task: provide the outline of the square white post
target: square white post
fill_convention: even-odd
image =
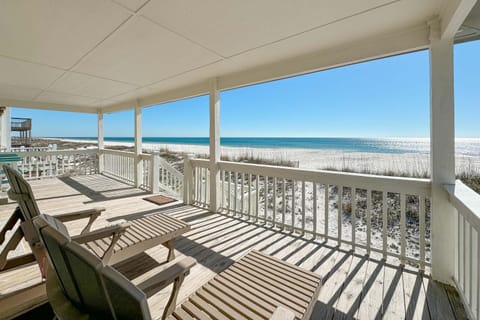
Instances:
[[[455,209],[449,202],[447,193],[444,188],[444,184],[455,184],[455,150],[453,78],[453,39],[441,39],[439,23],[435,21],[430,24],[430,64],[431,98],[431,161],[432,193],[431,216],[431,231],[432,275],[435,280],[451,284],[455,266]]]
[[[184,170],[183,191],[183,202],[188,205],[192,204],[193,200],[193,169],[191,163],[192,155],[186,154],[184,157]]]
[[[103,155],[104,143],[104,118],[103,113],[98,113],[97,124],[97,133],[98,153],[98,168],[100,174],[104,171],[104,159]]]
[[[220,181],[219,176],[218,163],[220,160],[220,96],[217,87],[217,79],[213,79],[211,84],[209,105],[210,115],[210,180],[210,197],[209,212],[217,212],[219,208],[218,198],[218,188]]]
[[[142,161],[140,160],[140,156],[143,150],[142,143],[142,108],[138,106],[138,102],[134,112],[134,146],[135,160],[134,158],[135,169],[134,178],[136,187],[140,187],[142,183],[143,172]]]

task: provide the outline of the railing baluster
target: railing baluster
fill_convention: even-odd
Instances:
[[[351,188],[351,216],[352,234],[352,249],[355,250],[356,238],[356,203],[357,205],[356,196],[356,189],[353,185]]]
[[[292,234],[295,230],[295,193],[296,181],[294,180],[292,180],[292,204],[291,221],[291,228]]]
[[[255,222],[258,222],[259,208],[259,176],[257,173],[255,177],[256,183],[256,203],[255,201],[256,205],[255,218]]]
[[[238,198],[237,191],[238,187],[237,183],[238,179],[238,173],[236,172],[234,172],[234,216],[237,216],[237,204]]]
[[[273,177],[273,212],[272,219],[274,228],[276,224],[276,202],[277,204],[276,197],[277,179],[276,177]]]
[[[476,315],[477,319],[480,319],[480,231],[479,233],[480,230],[476,230],[477,232],[477,274],[477,284],[476,288],[477,300],[477,310]]]
[[[387,259],[387,244],[388,246],[387,240],[387,236],[388,216],[388,211],[387,213],[388,208],[388,204],[387,200],[388,194],[385,190],[382,193],[382,222],[382,230],[383,250],[383,259]]]
[[[469,224],[469,279],[469,283],[468,300],[471,306],[473,306],[473,290],[472,286],[473,276],[473,237],[472,233],[473,229],[471,224]]]
[[[286,193],[286,180],[284,177],[282,180],[282,221],[281,219],[282,223],[281,230],[283,230],[285,229],[285,225],[286,207],[286,198],[287,200]]]
[[[305,181],[302,181],[302,228],[301,226],[302,235],[305,231],[305,201],[306,203],[305,194],[306,189],[305,186]]]
[[[420,268],[421,270],[425,270],[425,239],[426,235],[425,218],[425,198],[424,196],[420,196],[418,197],[419,205],[419,239],[420,249],[419,247],[420,253]]]
[[[264,223],[267,223],[268,207],[268,200],[269,184],[268,180],[269,178],[270,177],[266,176],[264,178],[264,216]]]
[[[400,193],[400,222],[401,242],[401,246],[400,261],[403,266],[405,263],[406,241],[406,216],[405,207],[406,197],[404,193]]]
[[[338,243],[339,247],[341,245],[342,233],[342,225],[343,205],[343,187],[344,186],[341,185],[337,186],[338,201],[337,206],[338,207],[337,214],[337,235]]]
[[[317,235],[317,186],[316,182],[312,182],[313,194],[313,215],[312,219],[313,227],[312,225],[313,238],[316,239]]]
[[[224,209],[225,197],[225,180],[224,182],[225,176],[225,171],[221,170],[220,171],[221,190],[221,203],[220,207],[223,209]]]
[[[328,241],[329,232],[328,228],[329,228],[328,220],[329,212],[329,186],[330,185],[326,184],[324,186],[324,231],[325,241]]]
[[[251,214],[252,204],[251,206],[252,198],[252,191],[251,193],[252,185],[252,175],[250,172],[248,175],[248,217],[249,221],[251,218],[252,212]]]
[[[231,192],[231,171],[228,171],[228,183],[227,187],[228,191],[228,213],[230,214],[232,209],[231,202],[231,197],[232,199]]]
[[[467,290],[468,281],[467,272],[467,259],[466,255],[467,249],[467,235],[466,237],[467,229],[467,220],[465,219],[463,219],[463,285],[464,283],[463,291],[466,292]]]
[[[243,219],[244,213],[244,174],[242,171],[241,176],[241,216]]]
[[[367,202],[367,206],[366,210],[367,210],[366,214],[367,226],[367,232],[366,236],[367,242],[367,254],[370,254],[371,250],[371,221],[372,201],[372,196],[371,198],[372,191],[368,189],[367,190],[367,196],[366,198]]]

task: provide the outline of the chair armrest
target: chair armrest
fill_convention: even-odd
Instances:
[[[182,257],[174,260],[166,264],[161,271],[139,283],[133,283],[141,290],[146,293],[151,290],[160,290],[165,287],[171,284],[175,280],[180,277],[184,277],[188,274],[190,270],[196,263],[195,259],[188,257]]]
[[[131,224],[127,222],[125,222],[120,224],[109,226],[91,231],[87,233],[82,234],[71,237],[72,240],[80,244],[104,238],[107,238],[111,236],[115,236],[117,234],[123,234],[130,225]]]
[[[105,264],[109,264],[109,261],[112,257],[115,245],[119,239],[124,233],[131,224],[127,222],[120,224],[106,227],[89,232],[78,235],[70,238],[80,244],[100,239],[112,237],[111,241],[109,245],[103,254],[104,255],[100,257]]]
[[[90,231],[90,229],[94,221],[100,216],[102,212],[106,210],[104,207],[97,207],[99,208],[94,208],[68,213],[57,215],[54,217],[56,218],[62,222],[65,222],[72,221],[80,219],[89,218],[89,220],[87,224],[81,232],[80,234],[83,234]]]
[[[173,286],[170,297],[165,306],[163,314],[161,319],[166,319],[174,310],[176,306],[176,302],[180,288],[185,278],[189,273],[190,269],[195,265],[196,261],[190,257],[185,257],[180,259],[176,259],[166,264],[165,268],[161,271],[153,276],[149,277],[141,283],[134,283],[137,287],[143,291],[148,297],[150,292],[153,294],[158,291],[167,286],[173,282]]]
[[[294,320],[295,318],[295,313],[286,307],[280,306],[278,307],[277,307],[272,315],[269,319],[272,320]]]

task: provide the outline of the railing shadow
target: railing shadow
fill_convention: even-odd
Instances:
[[[94,178],[84,178],[84,176],[60,177],[58,179],[70,187],[92,200],[84,203],[90,203],[139,196],[140,195],[148,195],[147,192],[126,184],[102,175],[95,175]]]

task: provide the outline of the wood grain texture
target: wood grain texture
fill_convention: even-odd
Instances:
[[[93,230],[109,224],[152,215],[159,210],[168,217],[175,217],[192,225],[191,230],[179,237],[175,245],[175,253],[194,257],[197,262],[181,287],[178,299],[179,304],[192,294],[251,250],[255,249],[313,272],[323,279],[323,287],[315,304],[311,319],[332,319],[334,314],[338,317],[364,319],[386,318],[393,314],[405,316],[409,319],[451,319],[461,311],[453,311],[451,306],[460,307],[457,295],[447,293],[445,287],[432,281],[428,275],[402,268],[373,256],[364,261],[364,256],[354,254],[336,246],[336,242],[324,242],[322,238],[316,240],[254,223],[245,219],[213,214],[197,207],[171,204],[161,208],[142,199],[146,193],[109,178],[98,175],[31,181],[41,211],[53,215],[101,206],[107,209],[93,226]],[[163,266],[167,250],[164,246],[157,246],[114,266],[128,278],[133,280],[149,274],[154,274]],[[7,295],[40,282],[40,273],[37,265],[0,273],[0,301]],[[258,284],[227,271],[214,289],[237,290],[245,297],[253,285],[263,288]],[[170,287],[149,293],[148,302],[154,318],[160,318],[170,293]],[[262,298],[262,309],[270,311],[275,303],[282,302],[287,307],[294,304],[282,296],[271,296],[264,290]],[[4,224],[15,208],[14,202],[0,206],[0,225]],[[67,222],[70,234],[78,234],[85,225],[81,221]],[[192,310],[201,306],[203,298],[198,295],[190,299],[187,309]],[[28,245],[21,245],[14,254],[28,253]],[[213,309],[203,310],[205,316],[216,313]],[[215,314],[218,319],[226,319],[223,314]],[[272,265],[272,270],[279,271],[281,267]],[[231,288],[230,283],[235,283],[236,287]],[[294,276],[291,281],[300,281]],[[293,310],[298,315],[302,310]]]

